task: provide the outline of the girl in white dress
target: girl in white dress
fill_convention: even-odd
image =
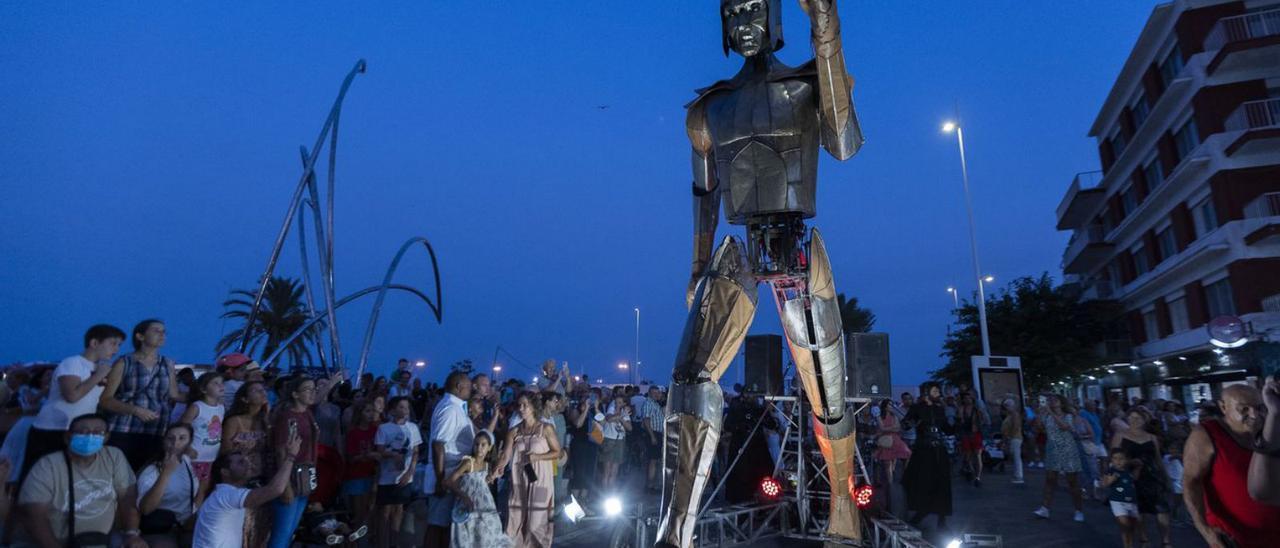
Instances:
[[[456,495],[456,506],[450,539],[450,548],[506,548],[511,546],[511,541],[505,534],[487,483],[489,469],[487,458],[493,443],[493,436],[488,430],[480,430],[475,436],[472,455],[463,458],[456,469],[446,481],[446,487]]]

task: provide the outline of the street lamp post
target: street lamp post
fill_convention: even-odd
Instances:
[[[494,381],[496,385],[502,371],[502,366],[495,363],[492,368],[494,375]]]
[[[975,279],[977,285],[979,300],[979,316],[981,341],[984,356],[991,356],[986,313],[985,296],[976,240],[976,232],[971,197],[967,172],[967,164],[965,156],[962,127],[953,122],[948,122],[943,125],[943,131],[949,133],[954,130],[957,135],[962,172],[962,178],[969,224],[969,232]]]
[[[637,372],[633,374],[637,376],[639,375],[638,371],[641,365],[640,358],[640,310],[638,307],[634,307],[635,315],[635,345],[634,368]]]
[[[628,380],[630,380],[630,376],[631,370],[628,363],[623,362],[618,364],[618,369],[624,372],[627,376]]]
[[[958,293],[956,288],[950,286],[946,288],[946,292],[950,293],[953,298],[953,309],[958,309]]]

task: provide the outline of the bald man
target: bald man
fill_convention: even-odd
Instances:
[[[1184,449],[1183,498],[1196,528],[1211,548],[1275,546],[1276,535],[1280,535],[1280,507],[1263,504],[1250,497],[1247,479],[1256,436],[1262,429],[1265,411],[1260,392],[1250,385],[1234,385],[1224,389],[1218,403],[1223,413],[1223,418],[1203,421],[1190,435]]]
[[[1259,447],[1251,459],[1248,478],[1249,493],[1254,499],[1267,504],[1280,505],[1280,379],[1274,376],[1267,379],[1262,396],[1267,409],[1267,417],[1258,443]]]

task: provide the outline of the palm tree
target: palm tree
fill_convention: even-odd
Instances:
[[[848,333],[865,333],[871,331],[876,321],[876,316],[870,309],[859,307],[857,297],[847,298],[843,293],[838,293],[837,298],[838,308],[840,312],[843,332]]]
[[[257,355],[260,360],[272,355],[279,347],[281,342],[299,329],[309,318],[303,298],[305,287],[299,280],[282,277],[272,277],[266,286],[260,309],[249,332],[247,350],[250,356]],[[217,343],[216,351],[219,355],[240,343],[245,330],[243,324],[248,318],[257,293],[247,290],[231,290],[229,299],[222,306],[230,308],[220,316],[225,319],[239,319],[242,325],[226,335]],[[320,348],[320,328],[314,325],[309,332],[291,342],[284,353],[288,357],[291,367],[312,366],[312,347]]]

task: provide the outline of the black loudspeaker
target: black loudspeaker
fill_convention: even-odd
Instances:
[[[746,336],[745,347],[744,392],[769,395],[781,395],[783,390],[782,381],[782,363],[783,341],[781,335],[766,335]]]
[[[849,333],[846,337],[846,359],[847,395],[852,397],[877,399],[892,397],[892,388],[890,382],[889,341],[887,333]]]

